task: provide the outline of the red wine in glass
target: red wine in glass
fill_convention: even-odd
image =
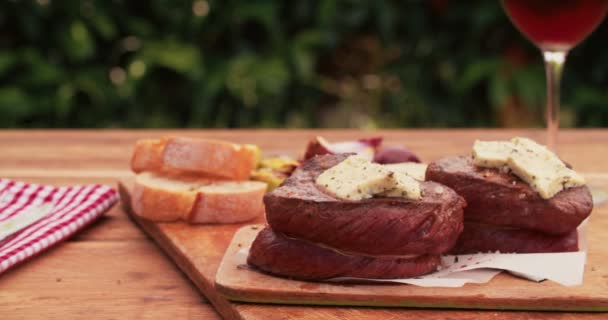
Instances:
[[[605,16],[608,9],[608,0],[502,0],[503,7],[515,26],[537,46],[541,49],[545,62],[547,78],[547,123],[548,129],[547,144],[552,149],[556,148],[557,131],[559,124],[559,86],[564,63],[568,51],[583,40],[598,26]]]

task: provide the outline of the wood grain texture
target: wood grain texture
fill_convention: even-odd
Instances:
[[[334,284],[291,280],[265,274],[248,267],[244,260],[237,259],[237,252],[243,248],[248,248],[264,225],[251,225],[243,227],[238,230],[229,246],[216,274],[216,290],[231,300],[264,303],[287,304],[336,305],[365,306],[389,306],[509,310],[594,311],[608,311],[608,268],[603,268],[608,262],[608,249],[603,244],[608,241],[608,234],[602,231],[608,228],[608,216],[598,215],[589,221],[588,242],[590,247],[583,286],[565,287],[550,281],[537,283],[517,278],[503,272],[486,284],[468,284],[461,288],[428,288],[399,285],[368,285]],[[184,255],[194,256],[196,254],[185,252]]]
[[[200,297],[189,281],[183,278],[167,257],[134,226],[118,206],[108,213],[108,219],[101,221],[66,243],[0,277],[0,308],[3,319],[38,318],[44,314],[45,318],[134,319],[157,318],[216,319],[217,315]],[[522,134],[541,140],[544,136],[544,130],[399,130],[372,132],[349,130],[31,130],[0,130],[0,176],[33,182],[61,185],[93,183],[115,184],[116,180],[129,171],[128,162],[133,144],[137,139],[174,135],[182,135],[230,140],[235,142],[259,144],[267,154],[286,154],[297,156],[303,151],[304,144],[314,135],[323,135],[331,141],[345,140],[365,136],[383,135],[387,144],[405,144],[414,150],[427,162],[445,155],[468,152],[473,139],[507,138]],[[222,311],[228,318],[251,319],[405,319],[602,319],[603,315],[587,314],[532,312],[444,311],[405,309],[380,309],[376,308],[277,306],[231,303],[224,302],[231,311]],[[563,131],[560,138],[560,154],[581,171],[605,178],[591,182],[608,188],[608,147],[608,130]],[[112,299],[114,292],[122,289],[111,282],[97,280],[110,277],[115,280],[127,279],[126,271],[151,269],[160,277],[177,286],[179,299],[169,302],[143,303],[143,297],[160,294],[152,285],[132,281],[128,294],[117,301]],[[209,252],[212,258],[199,257],[199,263],[206,264],[205,273],[209,279],[213,277],[225,248],[237,227],[233,226],[231,231],[226,229],[202,251]],[[125,253],[118,259],[114,257],[119,249],[92,250],[88,243],[100,243],[120,247],[126,244],[140,247],[138,254]],[[63,279],[56,287],[52,281],[88,269],[86,280],[83,276],[65,288]],[[46,280],[36,278],[36,273],[51,276]],[[42,282],[47,289],[37,292]],[[80,285],[87,280],[91,285]]]
[[[450,311],[438,310],[382,308],[348,307],[308,307],[283,305],[273,306],[271,310],[267,305],[253,304],[241,304],[235,303],[235,307],[243,319],[256,320],[283,320],[287,319],[316,320],[369,319],[374,320],[378,319],[393,320],[407,319],[424,320],[500,320],[508,319],[513,320],[598,320],[606,318],[604,314],[582,313],[533,312],[525,311],[502,311],[448,310]]]
[[[155,246],[147,241],[89,241],[66,243],[50,250],[2,276],[0,280],[0,307],[3,319],[35,319],[41,317],[47,319],[92,319],[96,318],[111,319],[152,319],[178,317],[182,319],[217,319],[217,316],[202,297],[196,293],[182,275],[170,262],[155,254]]]

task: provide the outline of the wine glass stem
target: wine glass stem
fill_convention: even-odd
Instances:
[[[560,85],[564,63],[567,55],[567,51],[543,51],[543,55],[545,64],[547,87],[547,146],[552,150],[556,151],[557,143],[557,139],[559,124],[560,100]]]

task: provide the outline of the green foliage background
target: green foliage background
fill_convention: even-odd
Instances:
[[[428,127],[541,126],[543,121],[544,77],[540,54],[511,25],[497,1],[430,1],[308,0],[294,1],[260,0],[256,1],[216,0],[179,1],[175,0],[124,1],[63,0],[15,1],[0,2],[0,127]],[[608,65],[607,52],[608,26],[605,22],[593,35],[571,53],[566,69],[563,91],[563,126],[608,126]]]

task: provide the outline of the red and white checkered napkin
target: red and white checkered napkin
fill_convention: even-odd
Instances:
[[[5,179],[0,179],[0,226],[20,220],[17,216],[34,214],[42,208],[47,211],[45,215],[37,221],[4,239],[0,241],[0,274],[34,256],[46,249],[68,238],[101,216],[118,200],[118,194],[114,189],[101,185],[94,185],[63,187],[57,187],[31,184]]]

